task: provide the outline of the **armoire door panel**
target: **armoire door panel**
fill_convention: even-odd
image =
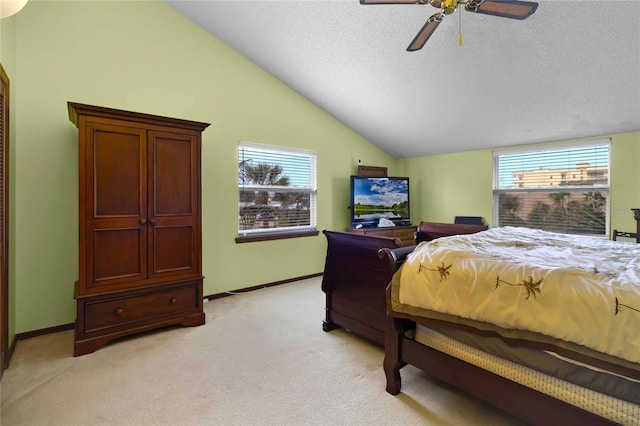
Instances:
[[[100,123],[89,123],[92,145],[89,154],[91,158],[88,173],[92,187],[88,188],[93,202],[93,214],[95,218],[119,216],[125,216],[146,217],[146,194],[140,190],[145,187],[146,177],[146,130],[132,127],[112,126]]]
[[[195,165],[194,138],[189,135],[155,132],[150,132],[149,140],[153,148],[149,152],[153,157],[150,161],[150,166],[153,170],[153,181],[149,182],[152,189],[153,209],[152,215],[157,217],[161,216],[184,215],[193,215],[197,206],[196,204],[197,190],[195,183]]]
[[[158,225],[153,227],[153,243],[152,273],[152,277],[156,277],[163,274],[175,274],[196,273],[197,269],[195,253],[197,253],[195,243],[194,225],[188,224],[186,225],[170,225],[160,226]]]
[[[140,253],[146,253],[146,229],[139,227],[132,228],[102,229],[94,229],[92,237],[93,254],[89,270],[91,274],[90,281],[92,287],[112,285],[118,282],[145,279],[147,274],[147,259]]]

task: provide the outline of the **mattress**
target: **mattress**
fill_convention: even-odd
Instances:
[[[525,228],[501,227],[469,235],[446,237],[418,245],[398,271],[399,279],[398,302],[402,305],[424,309],[522,333],[521,337],[530,340],[526,333],[538,335],[591,351],[629,363],[629,368],[638,368],[640,361],[640,244],[624,244],[594,237],[567,235]]]
[[[621,398],[611,396],[541,372],[535,369],[484,351],[480,349],[447,336],[442,333],[418,324],[416,330],[414,339],[418,342],[500,376],[518,383],[623,425],[640,425],[640,405]],[[636,381],[631,380],[631,391],[640,390],[640,384]]]

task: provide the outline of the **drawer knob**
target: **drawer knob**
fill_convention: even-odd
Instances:
[[[120,307],[119,307],[114,310],[114,314],[119,316],[123,313],[123,309]]]
[[[176,304],[177,302],[177,298],[173,297],[170,299],[170,303],[172,304]]]

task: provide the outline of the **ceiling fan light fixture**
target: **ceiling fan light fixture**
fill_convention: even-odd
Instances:
[[[442,9],[442,13],[446,15],[448,15],[452,14],[456,11],[458,2],[457,0],[444,0],[441,7]]]

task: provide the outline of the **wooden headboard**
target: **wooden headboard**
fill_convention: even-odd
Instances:
[[[482,231],[488,229],[488,225],[453,224],[447,223],[427,222],[420,222],[417,228],[415,240],[417,244],[423,241],[430,241],[437,238],[455,235],[470,234]]]

